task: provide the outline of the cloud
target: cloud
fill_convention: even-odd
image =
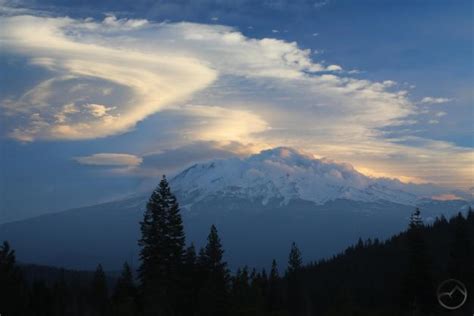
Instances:
[[[436,195],[431,197],[432,199],[442,201],[457,200],[461,200],[464,198],[457,196],[458,195],[447,193],[449,194],[442,194]]]
[[[26,87],[23,93],[2,102],[8,121],[9,135],[21,141],[94,139],[124,133],[135,129],[138,123],[146,118],[151,121],[170,120],[166,130],[157,125],[156,132],[165,134],[168,141],[148,150],[158,151],[197,142],[241,142],[273,147],[284,145],[304,149],[318,155],[352,163],[357,168],[374,169],[389,175],[423,180],[458,186],[472,186],[472,150],[449,143],[414,137],[410,128],[421,114],[418,103],[425,105],[451,101],[446,98],[425,97],[419,102],[411,102],[408,91],[392,80],[376,81],[353,78],[339,66],[313,60],[311,50],[299,48],[298,43],[272,38],[253,39],[228,26],[190,23],[155,23],[150,21],[119,18],[109,15],[102,20],[22,15],[0,18],[0,38],[5,54],[27,57],[29,67],[44,69],[48,75],[32,87]],[[398,131],[402,136],[394,136]]]
[[[140,165],[142,161],[142,158],[134,155],[129,154],[117,153],[99,153],[88,156],[76,157],[74,159],[79,163],[84,165],[105,166],[123,166],[132,167]]]
[[[55,114],[54,117],[56,118],[56,122],[60,124],[64,123],[68,120],[68,116],[75,113],[78,113],[79,111],[75,105],[73,104],[75,103],[69,103],[64,105],[63,105],[62,109]]]
[[[421,99],[419,103],[424,104],[439,104],[446,103],[452,101],[452,99],[439,97],[425,97]]]
[[[99,118],[108,115],[107,112],[108,112],[115,109],[115,107],[108,107],[104,105],[98,104],[85,104],[84,107],[85,108],[89,111],[92,116]]]
[[[129,30],[143,27],[147,25],[148,21],[144,19],[117,19],[114,15],[110,14],[107,14],[106,18],[103,20],[102,24],[111,28],[115,30],[119,29],[124,30]]]
[[[330,71],[342,71],[342,67],[338,65],[331,65],[327,67],[327,70]]]
[[[242,157],[259,152],[261,148],[253,144],[245,144],[233,141],[227,142],[205,141],[197,141],[179,147],[169,148],[154,152],[147,153],[143,155],[143,162],[138,169],[132,171],[135,173],[147,178],[151,178],[151,181],[155,181],[157,176],[164,174],[173,175],[178,172],[195,163],[207,161],[213,159],[225,159],[235,157]]]
[[[267,123],[259,116],[247,111],[234,109],[229,109],[217,106],[191,105],[187,105],[176,110],[176,113],[182,116],[182,119],[190,118],[189,124],[182,126],[181,132],[183,136],[206,141],[235,141],[244,142],[249,141],[251,135],[263,132],[270,128]]]
[[[29,57],[32,64],[46,68],[53,76],[41,82],[25,93],[14,103],[8,105],[8,112],[30,112],[39,113],[46,124],[39,128],[26,118],[10,135],[15,138],[23,140],[46,139],[84,139],[101,137],[122,133],[134,127],[136,123],[165,107],[188,98],[192,93],[205,87],[217,78],[215,71],[192,57],[174,56],[168,52],[127,49],[127,39],[110,40],[120,33],[124,35],[147,27],[145,23],[135,21],[112,19],[110,15],[101,23],[88,20],[75,20],[68,18],[55,18],[31,16],[0,17],[0,36],[3,51]],[[66,124],[52,121],[60,112],[64,100],[92,110],[92,118],[87,116],[78,116]],[[129,92],[124,102],[121,95],[98,96],[94,89],[110,88]],[[90,88],[85,93],[76,93],[69,88],[80,83]],[[99,105],[104,101],[113,102],[113,107],[107,108],[106,114],[101,112]]]

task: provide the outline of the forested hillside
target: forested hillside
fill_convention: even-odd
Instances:
[[[461,308],[449,313],[439,305],[435,294],[437,286],[445,279],[454,278],[464,282],[469,293],[474,293],[474,214],[472,210],[449,219],[439,218],[430,226],[423,225],[421,210],[414,210],[406,231],[385,241],[373,240],[360,240],[340,254],[322,261],[303,264],[304,256],[295,243],[291,245],[287,262],[270,262],[267,270],[256,271],[250,267],[242,267],[236,271],[230,271],[224,259],[225,246],[221,243],[216,226],[211,226],[206,246],[197,251],[191,243],[186,241],[178,204],[165,178],[151,196],[141,225],[142,237],[139,242],[141,249],[141,264],[136,272],[126,262],[119,278],[107,278],[101,264],[94,273],[63,271],[34,266],[18,265],[14,252],[6,241],[0,249],[0,314],[9,315],[215,315],[396,315],[473,315],[473,294]]]

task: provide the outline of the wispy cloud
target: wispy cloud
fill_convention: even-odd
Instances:
[[[449,98],[437,97],[425,97],[421,99],[419,103],[424,104],[440,104],[450,102],[453,100]]]

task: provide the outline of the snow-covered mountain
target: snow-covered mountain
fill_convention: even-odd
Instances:
[[[242,198],[261,202],[264,206],[271,201],[275,201],[286,206],[291,200],[301,200],[313,202],[319,205],[339,199],[367,202],[386,201],[407,205],[416,205],[420,200],[442,192],[441,188],[430,185],[405,184],[397,180],[384,178],[372,178],[362,174],[348,164],[337,163],[326,159],[316,159],[310,155],[303,153],[291,148],[279,147],[256,154],[244,159],[235,158],[223,160],[216,160],[200,164],[196,164],[177,175],[171,182],[172,189],[178,194],[185,206],[191,207],[194,203],[215,198]]]
[[[171,189],[176,194],[181,205],[187,243],[194,242],[197,248],[205,244],[210,225],[216,224],[226,251],[225,257],[232,268],[245,265],[267,268],[274,257],[283,267],[292,241],[297,242],[306,261],[332,256],[360,238],[386,238],[406,228],[415,205],[421,208],[424,221],[429,222],[442,214],[449,217],[460,211],[466,211],[471,204],[468,200],[452,200],[446,201],[427,199],[434,194],[450,193],[431,185],[406,184],[396,180],[368,177],[358,172],[349,165],[315,159],[311,156],[288,148],[276,148],[242,159],[217,160],[195,165],[180,173],[171,180]],[[63,266],[78,269],[92,269],[101,262],[107,270],[119,269],[125,260],[129,261],[133,266],[137,265],[137,241],[140,237],[139,223],[142,219],[149,193],[130,198],[0,225],[0,241],[9,240],[15,249],[19,260],[24,262]]]

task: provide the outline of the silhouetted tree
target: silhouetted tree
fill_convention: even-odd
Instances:
[[[141,226],[142,237],[139,241],[141,265],[139,269],[140,288],[146,314],[154,315],[158,314],[173,315],[178,314],[181,307],[179,298],[182,294],[182,273],[185,239],[179,206],[175,197],[171,192],[170,187],[164,175],[158,187],[153,192],[148,202]]]
[[[282,296],[280,283],[280,278],[276,261],[277,260],[273,259],[269,276],[268,280],[267,303],[267,309],[271,314],[275,313],[282,308]]]
[[[288,286],[287,289],[288,305],[288,309],[291,315],[298,316],[303,314],[304,308],[303,303],[304,303],[302,290],[302,286],[300,276],[300,272],[302,264],[302,259],[301,252],[294,241],[291,246],[288,262],[287,277]]]
[[[98,315],[106,315],[108,307],[108,293],[107,282],[106,277],[101,264],[99,264],[94,274],[91,287],[90,294],[90,301],[93,308],[97,316]]]
[[[9,243],[5,241],[1,247],[0,245],[0,312],[6,315],[22,315],[25,311],[27,304],[27,295],[26,288],[21,271],[17,265],[16,262],[15,252],[10,247]]]
[[[200,252],[199,261],[202,271],[206,274],[206,279],[205,283],[201,289],[199,295],[199,301],[203,315],[227,315],[229,302],[228,299],[228,293],[229,273],[227,268],[227,264],[223,259],[223,255],[224,251],[221,244],[216,227],[212,224],[207,240],[207,244],[204,249]]]
[[[451,221],[454,225],[453,237],[450,246],[450,258],[448,266],[449,277],[459,280],[465,284],[469,293],[474,292],[474,257],[473,246],[469,232],[468,221],[460,213]],[[471,295],[469,303],[474,302]],[[467,306],[472,304],[466,304]]]
[[[117,281],[114,290],[112,297],[113,308],[113,314],[117,316],[121,316],[134,315],[137,313],[137,290],[134,283],[132,271],[128,263],[124,263],[123,269],[121,275]]]
[[[198,314],[197,308],[198,308],[197,298],[202,281],[201,279],[202,277],[199,272],[197,265],[197,257],[195,247],[192,243],[186,250],[184,255],[183,276],[183,281],[184,293],[182,299],[183,315],[188,315],[190,316]]]
[[[293,242],[291,246],[290,255],[289,253],[288,268],[287,273],[290,274],[295,273],[300,270],[300,269],[302,265],[302,258],[301,253],[295,242]]]
[[[419,314],[424,315],[431,312],[434,306],[435,300],[435,294],[431,270],[431,260],[424,240],[423,233],[424,226],[419,208],[416,208],[410,218],[409,228],[407,232],[408,268],[406,274],[404,293],[404,298],[406,306],[409,310]]]

